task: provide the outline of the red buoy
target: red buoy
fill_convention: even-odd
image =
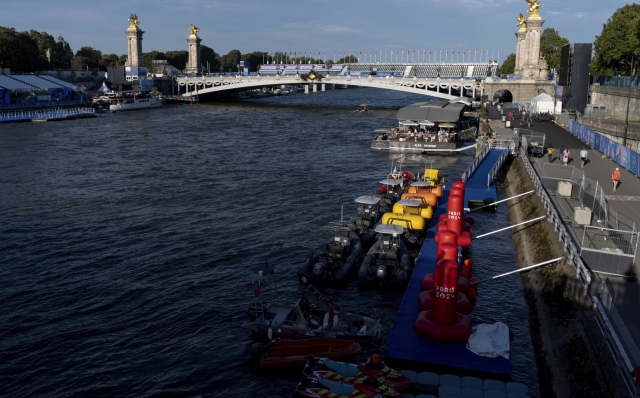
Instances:
[[[456,261],[448,260],[444,259],[437,262],[436,267],[436,277],[435,296],[433,321],[440,324],[453,324],[456,320],[456,301],[458,270],[458,265]]]
[[[428,290],[435,290],[435,284],[436,286],[435,278],[436,280],[435,272],[431,274],[426,274],[421,284],[421,290],[425,291]],[[469,287],[469,279],[459,276],[457,284],[457,291],[461,293],[466,295],[468,291]]]
[[[477,290],[473,288],[470,288],[468,292],[468,298],[472,300],[475,300],[477,297]]]
[[[472,273],[471,269],[467,268],[462,268],[460,271],[460,276],[467,279],[471,278],[472,274]]]
[[[457,244],[447,242],[443,242],[445,243],[438,244],[437,251],[437,261],[444,259],[455,261],[457,265],[458,255],[458,248]]]
[[[473,268],[473,261],[470,259],[465,259],[462,263],[462,267],[469,268]]]
[[[465,183],[460,181],[454,181],[452,184],[452,188],[459,188],[463,190],[464,192],[465,188]]]
[[[463,198],[459,195],[450,195],[448,199],[447,225],[449,226],[449,229],[455,232],[460,236],[462,232],[462,226]]]
[[[458,342],[467,341],[470,337],[472,326],[472,320],[467,316],[462,314],[456,313],[454,323],[445,325],[436,323],[434,319],[435,310],[427,310],[420,313],[414,325],[414,330],[419,334],[435,341],[444,342]]]
[[[428,290],[420,293],[418,297],[419,302],[422,310],[434,310],[435,298],[436,295],[435,290]],[[468,314],[472,312],[473,307],[467,296],[461,293],[456,293],[456,312],[462,314]]]
[[[457,246],[457,241],[458,235],[454,231],[448,230],[442,230],[437,233],[435,237],[435,241],[439,244],[446,243],[451,243]]]

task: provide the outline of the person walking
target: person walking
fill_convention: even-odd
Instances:
[[[585,148],[584,148],[580,151],[581,167],[582,168],[583,168],[585,164],[585,162],[587,158],[587,152]]]
[[[617,187],[619,184],[621,176],[621,171],[620,173],[619,168],[616,168],[614,172],[613,170],[612,176],[613,186],[613,193],[616,193]]]
[[[567,148],[566,147],[563,151],[562,156],[562,161],[563,165],[567,166],[568,165],[569,157],[569,152]]]
[[[548,155],[549,163],[552,163],[553,157],[553,153],[554,149],[552,145],[550,144],[547,149]]]

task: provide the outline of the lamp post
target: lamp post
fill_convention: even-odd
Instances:
[[[626,118],[625,123],[623,139],[623,146],[627,147],[626,146],[627,137],[628,125],[629,112],[630,100],[631,87],[633,72],[633,68],[634,58],[632,54],[630,72],[630,76],[628,93],[627,100]]]

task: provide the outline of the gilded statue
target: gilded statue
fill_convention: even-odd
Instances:
[[[518,24],[515,26],[520,26],[520,30],[522,31],[526,30],[527,25],[526,18],[521,12],[518,17],[517,15]]]
[[[192,24],[190,28],[190,34],[193,36],[197,36],[197,34],[199,31],[199,30],[196,26]]]
[[[129,28],[132,29],[137,29],[140,22],[136,14],[131,14],[128,20],[129,23],[130,21],[130,25]]]
[[[540,18],[540,14],[539,13],[538,8],[544,6],[536,0],[526,0],[526,1],[529,6],[529,10],[528,8],[527,12],[531,18]]]

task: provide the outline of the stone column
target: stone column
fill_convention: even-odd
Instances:
[[[202,39],[197,36],[197,33],[192,33],[187,39],[189,55],[187,65],[185,71],[187,73],[194,73],[198,74],[202,72],[201,64],[200,59],[200,44]]]
[[[516,48],[516,59],[515,64],[514,75],[520,75],[521,73],[522,66],[527,63],[525,50],[526,48],[526,30],[520,30],[515,34],[517,43]]]
[[[128,44],[128,58],[124,66],[142,66],[142,47],[141,42],[144,31],[140,30],[138,26],[132,24],[125,32],[127,36]]]
[[[540,72],[540,42],[541,28],[544,22],[541,18],[536,18],[530,17],[527,19],[526,46],[526,62],[522,64],[523,69],[522,76],[526,79],[538,79]]]

